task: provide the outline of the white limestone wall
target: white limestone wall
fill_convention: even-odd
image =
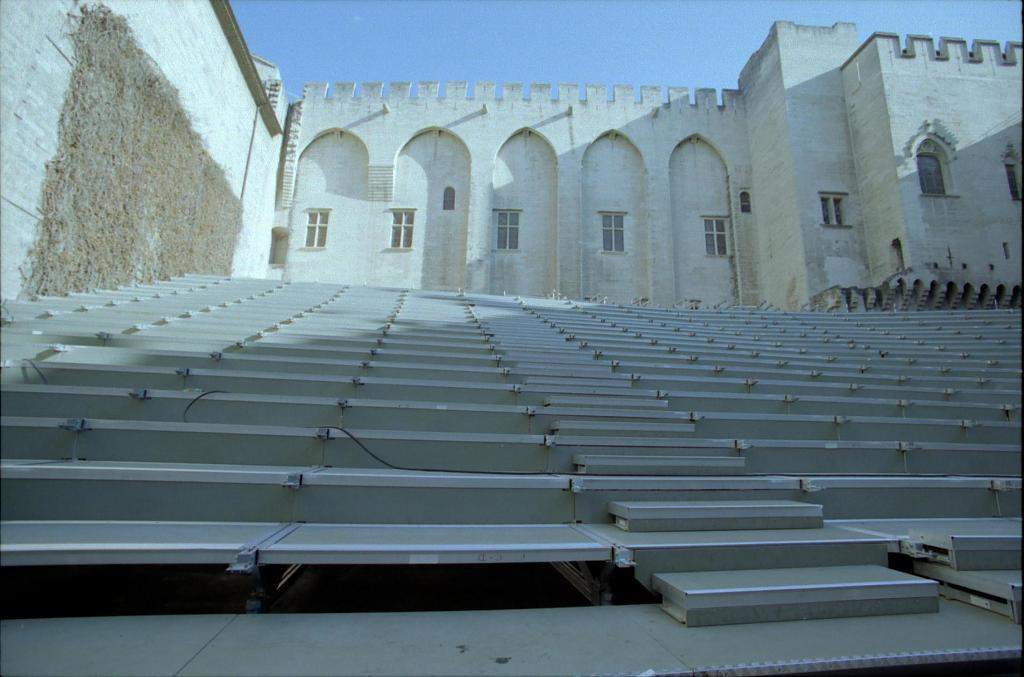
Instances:
[[[335,281],[340,272],[357,264],[361,246],[370,246],[369,235],[362,226],[369,218],[366,207],[368,152],[360,140],[339,130],[331,130],[324,133],[306,148],[299,159],[298,173],[301,178],[295,198],[296,227],[288,239],[285,259],[288,263],[289,279],[299,281]],[[309,210],[329,209],[328,229],[325,249],[306,248],[306,226]]]
[[[648,246],[649,226],[646,210],[646,172],[641,154],[628,138],[613,132],[598,139],[588,146],[583,158],[582,179],[582,217],[579,250],[583,259],[582,286],[584,297],[605,297],[618,301],[648,296],[648,269],[650,262]],[[604,251],[603,212],[619,212],[623,214],[624,237],[624,251]]]
[[[1008,152],[1019,162],[1021,155],[1021,43],[1010,43],[1004,52],[997,43],[944,38],[937,44],[926,36],[909,36],[903,45],[897,36],[878,33],[844,69],[846,89],[871,87],[872,95],[861,97],[865,119],[886,123],[890,144],[860,150],[866,164],[884,166],[886,158],[892,164],[886,181],[871,181],[866,172],[862,181],[870,187],[869,199],[888,205],[897,204],[903,221],[904,253],[913,277],[962,283],[1019,284],[1021,277],[1021,202],[1011,199],[1004,167]],[[932,139],[948,152],[946,197],[922,196],[916,166],[916,149],[924,139]],[[883,252],[891,240],[884,237],[873,248],[874,259],[884,261]],[[856,81],[859,66],[861,83]]]
[[[733,229],[729,195],[730,189],[727,168],[715,149],[697,136],[682,142],[672,153],[670,165],[675,273],[678,295],[681,291],[695,295],[688,299],[699,300],[704,304],[718,304],[736,298],[730,257],[710,256],[706,254],[704,219],[708,217],[724,218],[727,230]],[[733,249],[732,238],[727,237],[730,253]]]
[[[780,308],[797,309],[807,294],[806,260],[798,204],[795,162],[790,139],[791,131],[788,115],[778,34],[782,23],[777,21],[773,26],[763,45],[750,59],[740,75],[740,87],[743,92],[747,113],[753,206],[758,247],[756,260],[760,286],[764,300]]]
[[[558,160],[552,147],[541,135],[529,130],[523,130],[513,136],[501,146],[495,162],[492,184],[492,206],[493,210],[508,209],[519,209],[519,250],[496,250],[491,288],[496,292],[514,292],[526,295],[541,296],[557,290],[557,182]]]
[[[863,228],[859,191],[846,117],[847,110],[840,67],[860,43],[856,26],[848,23],[838,23],[830,27],[802,26],[781,22],[778,33],[796,185],[796,202],[805,255],[807,297],[800,298],[801,305],[817,292],[833,286],[854,286],[862,284],[867,274],[862,236]],[[836,194],[841,198],[844,224],[840,226],[823,224],[820,193]]]
[[[272,204],[281,136],[272,136],[256,114],[256,106],[208,0],[106,0],[102,3],[127,20],[140,47],[148,54],[179,93],[180,99],[213,159],[222,166],[231,188],[241,197],[244,180],[243,221],[232,269],[239,275],[262,275],[266,269],[272,216],[266,206]],[[58,123],[72,69],[73,49],[67,36],[74,27],[68,16],[81,4],[73,0],[4,0],[0,5],[0,141],[2,163],[0,181],[0,239],[3,264],[0,292],[4,298],[15,298],[22,290],[21,266],[37,235],[38,211],[46,164],[53,158],[59,138]]]
[[[452,290],[465,287],[471,162],[468,150],[456,136],[444,130],[436,129],[419,134],[405,145],[399,155],[395,171],[395,208],[415,210],[412,251],[395,252],[390,250],[381,252],[390,257],[410,257],[421,264],[421,276],[412,286],[430,289]],[[454,188],[454,208],[445,211],[443,199],[447,188]],[[391,224],[387,222],[381,246],[388,249],[391,239]]]
[[[709,278],[690,275],[682,286],[676,284],[669,168],[671,151],[685,138],[698,134],[719,149],[730,171],[749,183],[750,172],[744,107],[736,92],[726,91],[721,106],[714,90],[698,90],[693,102],[686,88],[668,88],[668,102],[661,87],[643,87],[639,102],[632,87],[617,86],[610,97],[605,87],[588,87],[584,96],[575,85],[562,85],[554,99],[549,85],[533,85],[528,98],[519,84],[506,85],[499,96],[493,83],[477,83],[472,97],[467,96],[465,83],[449,82],[443,97],[438,95],[438,83],[421,83],[414,97],[407,83],[392,83],[384,95],[382,83],[364,83],[357,97],[352,83],[308,85],[287,133],[293,159],[284,165],[279,210],[295,236],[304,226],[302,206],[293,203],[302,179],[294,177],[303,149],[325,130],[340,129],[359,138],[367,147],[369,158],[368,222],[361,227],[372,233],[370,247],[356,236],[349,242],[361,252],[354,267],[339,270],[325,255],[319,272],[349,283],[372,283],[397,255],[385,253],[392,209],[403,207],[395,165],[402,147],[424,130],[442,129],[463,143],[469,155],[469,185],[458,193],[458,203],[466,207],[465,287],[473,290],[514,293],[559,292],[573,296],[600,291],[625,300],[642,296],[667,304],[698,296],[692,289],[733,286],[718,273]],[[593,143],[611,131],[619,132],[619,141],[635,146],[628,184],[630,250],[617,258],[635,260],[628,275],[608,261],[617,257],[594,253],[601,237],[598,210],[611,209],[622,187],[620,176],[607,172],[584,188],[584,157]],[[500,184],[517,163],[501,147],[525,128],[551,147],[555,162],[542,161],[544,170],[522,189],[502,190]],[[520,253],[497,252],[494,208],[518,208],[554,219],[553,230],[530,234],[535,219],[521,228]],[[420,268],[392,265],[388,284],[415,287],[424,284]],[[285,277],[299,274],[289,261]],[[602,270],[589,287],[586,275]],[[417,229],[432,226],[417,216]],[[580,242],[591,243],[582,257]],[[440,194],[430,199],[440,207]],[[525,164],[541,161],[522,158]]]

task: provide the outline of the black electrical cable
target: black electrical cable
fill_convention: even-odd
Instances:
[[[227,393],[230,391],[216,390],[210,390],[202,393],[191,400],[184,410],[182,414],[182,421],[187,423],[187,414],[189,410],[197,401],[206,396],[217,393]]]
[[[407,471],[460,474],[481,475],[522,475],[531,476],[552,475],[553,473],[546,471],[489,471],[451,470],[435,468],[421,468],[397,466],[383,459],[372,452],[357,438],[345,428],[338,426],[320,426],[323,428],[339,430],[345,434],[350,438],[368,455],[372,458],[390,469]]]
[[[48,385],[48,380],[40,369],[33,360],[27,358],[23,358],[23,361],[29,363],[39,376],[42,380],[44,384]]]

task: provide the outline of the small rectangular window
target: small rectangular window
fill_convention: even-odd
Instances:
[[[1002,244],[1002,248],[1004,256],[1004,259],[1010,259],[1008,243],[1007,242],[1003,242]]]
[[[1011,164],[1006,164],[1005,169],[1012,200],[1018,201],[1021,200],[1020,189],[1017,178],[1016,167]]]
[[[706,254],[710,256],[724,256],[728,255],[725,220],[721,218],[704,218]]]
[[[307,230],[305,244],[306,248],[324,248],[326,245],[327,231],[327,227],[329,219],[329,210],[312,210],[307,213]]]
[[[624,252],[624,214],[620,213],[601,213],[602,223],[602,245],[604,251],[613,252]]]
[[[519,248],[519,223],[520,211],[500,210],[495,212],[497,221],[497,248],[503,250],[515,250]]]
[[[414,211],[397,210],[392,212],[393,216],[392,230],[390,247],[394,249],[410,249],[413,245],[413,235]]]
[[[844,206],[844,196],[841,194],[831,194],[821,193],[819,196],[821,211],[822,225],[829,225],[842,226],[846,224]]]

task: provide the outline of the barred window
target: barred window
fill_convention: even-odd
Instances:
[[[843,196],[839,195],[820,194],[820,202],[822,218],[822,223],[826,225],[833,225],[840,226],[845,225],[843,206]]]
[[[609,252],[624,252],[624,213],[601,213],[602,221],[603,250]]]

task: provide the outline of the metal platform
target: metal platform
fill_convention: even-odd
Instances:
[[[0,552],[3,566],[218,564],[256,573],[262,565],[552,562],[566,575],[600,561],[631,569],[643,587],[701,572],[762,588],[789,569],[883,571],[891,554],[903,553],[949,597],[938,614],[901,614],[919,602],[844,605],[826,598],[827,613],[873,610],[872,620],[800,621],[802,628],[889,628],[888,636],[842,644],[816,664],[803,645],[791,651],[750,653],[749,660],[789,666],[847,666],[845,655],[891,656],[920,647],[929,661],[1019,653],[1019,638],[997,648],[964,640],[1009,619],[971,605],[970,594],[991,601],[990,610],[1016,613],[1012,574],[984,574],[965,567],[1004,567],[1020,547],[1021,312],[1007,310],[853,314],[787,313],[746,308],[694,311],[481,295],[190,276],[150,285],[14,303],[0,335],[2,428]],[[711,633],[663,665],[678,670],[716,666],[749,637]],[[663,637],[697,637],[655,607],[575,618],[608,637],[620,614],[643,613],[645,627]],[[931,645],[915,634],[937,626],[929,616],[948,619],[962,631]],[[758,625],[758,646],[784,625]],[[622,672],[659,665],[623,659]],[[555,610],[543,610],[523,621],[543,623]],[[1007,549],[1007,527],[1017,529],[1016,550]],[[551,670],[545,663],[524,663],[525,672]]]

